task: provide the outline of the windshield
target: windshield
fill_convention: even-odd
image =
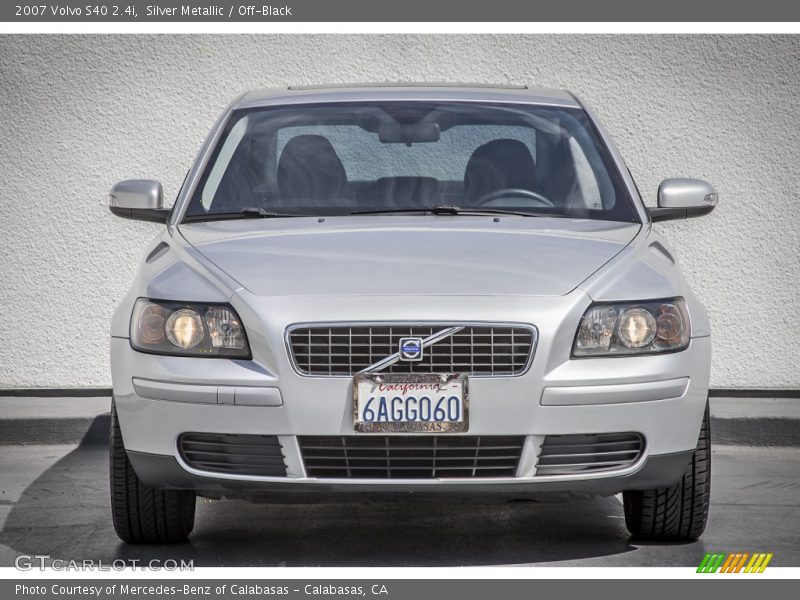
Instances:
[[[463,212],[513,212],[518,214],[639,222],[636,211],[605,148],[583,110],[577,109],[526,105],[415,101],[304,105],[237,110],[232,114],[192,197],[186,213],[185,220],[254,216],[332,216],[358,213],[423,211],[445,207],[451,215]]]

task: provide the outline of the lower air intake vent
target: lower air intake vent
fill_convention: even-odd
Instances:
[[[298,438],[307,475],[319,478],[406,479],[515,477],[525,437],[519,436],[370,436],[303,436]]]
[[[189,466],[195,469],[210,472],[241,475],[260,476],[286,476],[286,468],[281,446],[276,436],[202,433],[184,433],[179,437],[178,446],[180,455]]]
[[[644,439],[639,433],[613,433],[609,434],[577,435],[549,435],[545,437],[539,457],[536,472],[536,476],[562,475],[623,469],[635,463],[640,457],[644,447]]]

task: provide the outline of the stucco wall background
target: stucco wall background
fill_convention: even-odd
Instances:
[[[100,204],[114,180],[147,176],[161,180],[168,198],[174,197],[200,143],[220,111],[236,94],[248,88],[302,83],[397,80],[510,82],[569,88],[595,108],[622,151],[643,195],[653,204],[659,180],[672,176],[704,177],[717,186],[722,203],[709,218],[657,225],[670,238],[687,277],[709,309],[714,327],[713,387],[800,388],[799,314],[800,268],[800,36],[381,36],[130,36],[0,36],[0,369],[0,388],[110,386],[107,333],[112,310],[130,283],[147,244],[159,226],[116,219]]]

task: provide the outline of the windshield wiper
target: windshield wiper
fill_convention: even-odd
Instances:
[[[452,205],[445,205],[441,206],[420,208],[406,208],[384,209],[357,211],[349,213],[352,215],[374,215],[400,213],[417,213],[439,215],[467,215],[471,216],[480,215],[490,215],[495,214],[531,217],[540,217],[561,216],[548,213],[514,211],[488,208],[464,208]]]
[[[248,207],[241,210],[240,214],[247,218],[263,218],[286,217],[304,216],[300,215],[268,211],[259,207]]]
[[[184,222],[191,222],[251,218],[268,218],[301,217],[309,217],[314,215],[306,215],[274,212],[268,211],[260,207],[248,207],[235,212],[226,212],[195,215],[189,215],[184,218]]]

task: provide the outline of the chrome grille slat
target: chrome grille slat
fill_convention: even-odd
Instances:
[[[558,440],[547,444],[547,448],[560,449],[567,449],[571,452],[578,451],[583,448],[589,448],[594,449],[598,448],[613,449],[628,447],[635,450],[640,440],[631,436],[624,439],[613,439],[607,440],[603,438],[591,439],[587,441],[578,439],[579,436],[568,436],[574,438],[571,440]],[[553,438],[562,436],[550,436]]]
[[[406,337],[427,338],[451,326],[459,329],[425,347],[422,362],[399,361],[382,368],[383,373],[421,373],[450,372],[478,376],[512,376],[522,374],[530,363],[536,340],[535,330],[528,326],[512,325],[463,325],[445,324],[416,325],[396,324],[341,325],[311,325],[292,328],[287,335],[288,348],[296,368],[302,375],[321,376],[350,376],[374,365],[398,352],[400,338]]]
[[[435,467],[431,467],[431,470],[436,472],[441,471],[451,471],[455,470],[462,471],[474,471],[469,477],[475,477],[474,470],[498,470],[498,466],[442,466],[438,465]],[[415,466],[402,466],[392,465],[387,468],[391,478],[391,471],[413,471],[418,472],[425,467]],[[363,471],[380,471],[382,467],[368,466],[351,466],[347,468],[352,471],[358,470]],[[315,466],[314,470],[340,470],[343,468],[339,465],[327,465],[323,466]],[[438,478],[438,475],[433,476]],[[351,474],[349,477],[353,477]]]
[[[263,444],[241,444],[237,443],[225,442],[225,446],[228,448],[260,448],[264,447]],[[188,440],[184,442],[188,445],[197,446],[216,446],[221,442],[217,441],[202,441],[194,440],[188,441]]]
[[[361,456],[356,459],[367,461],[373,460],[390,461],[416,461],[423,460],[427,457],[421,456],[414,456],[404,457],[392,456],[388,458],[385,456]],[[475,462],[482,460],[518,460],[518,455],[499,455],[497,456],[472,456],[468,460]],[[432,461],[465,460],[463,457],[455,456],[433,456]],[[315,460],[340,460],[344,457],[336,456],[324,456],[308,455]],[[349,459],[349,455],[345,453],[344,458]],[[434,454],[437,452],[434,447]]]
[[[631,450],[608,452],[586,453],[549,454],[540,456],[542,460],[546,459],[550,460],[557,459],[564,459],[584,457],[607,457],[619,455],[627,456],[633,454],[634,456],[638,455],[638,449],[636,450]]]
[[[267,454],[251,454],[235,452],[230,453],[226,452],[198,450],[184,449],[185,453],[191,454],[195,457],[199,456],[218,457],[222,457],[234,459],[240,459],[247,460],[253,458],[263,458],[261,459],[277,458],[282,461],[282,457],[277,457]]]
[[[350,478],[405,479],[515,477],[525,438],[521,436],[377,436],[364,436],[299,436],[298,440],[304,465],[308,476],[322,478]]]
[[[494,445],[490,448],[482,447],[483,449],[498,450],[516,450],[520,447],[516,445],[502,446],[504,445]],[[340,445],[334,446],[314,445],[313,450],[347,450]],[[426,451],[430,450],[430,446],[403,446],[402,451]],[[482,446],[458,446],[456,450],[481,450]]]
[[[546,435],[539,454],[535,476],[562,475],[581,473],[609,471],[623,469],[632,465],[638,461],[644,450],[644,439],[639,433],[611,433],[607,434],[563,435]]]

